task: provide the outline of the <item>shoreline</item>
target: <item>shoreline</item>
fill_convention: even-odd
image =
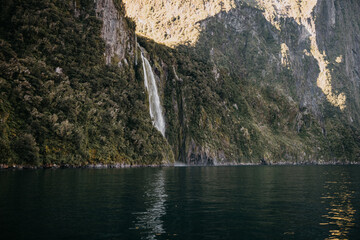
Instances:
[[[51,164],[39,166],[23,165],[14,165],[0,164],[0,170],[28,170],[51,169],[114,169],[137,168],[146,168],[169,167],[210,167],[245,166],[337,166],[356,165],[360,165],[360,162],[317,162],[285,162],[267,163],[265,164],[260,162],[258,163],[224,163],[209,165],[198,165],[181,163],[181,164],[176,163],[172,164],[161,164],[159,165],[155,164],[145,165],[113,164],[97,164],[79,165],[75,165],[65,164],[63,165]]]

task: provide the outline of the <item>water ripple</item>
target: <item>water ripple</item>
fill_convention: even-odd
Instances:
[[[323,203],[327,205],[327,214],[323,215],[322,217],[325,221],[319,224],[322,226],[329,226],[329,235],[325,240],[333,240],[348,239],[349,232],[355,225],[355,215],[356,211],[352,204],[352,200],[354,196],[355,191],[350,190],[351,180],[350,176],[349,176],[344,173],[340,173],[338,181],[326,181],[324,187],[326,189],[326,193],[323,194],[321,198]],[[335,178],[332,175],[331,178]]]
[[[148,179],[149,184],[144,188],[148,190],[146,190],[144,195],[145,199],[146,211],[142,212],[136,212],[133,214],[137,215],[135,225],[135,229],[141,230],[141,234],[143,234],[142,239],[147,239],[152,240],[157,238],[155,237],[165,233],[163,225],[163,221],[161,219],[166,213],[165,204],[167,196],[165,192],[165,187],[164,170],[158,170],[160,171],[153,175]]]

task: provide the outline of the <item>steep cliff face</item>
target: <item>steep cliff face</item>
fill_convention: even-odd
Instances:
[[[120,7],[120,5],[118,9],[115,5],[113,0],[95,0],[95,6],[96,16],[101,19],[103,24],[102,27],[101,35],[105,42],[105,54],[106,64],[112,64],[110,63],[118,64],[120,67],[123,63],[128,64],[126,56],[134,56],[134,50],[133,50],[135,46],[134,35],[129,32],[128,22],[126,21],[125,14]]]
[[[353,63],[356,57],[358,26],[356,16],[351,14],[343,16],[345,9],[352,13],[358,8],[358,2],[351,3],[338,1],[298,0],[274,0],[270,1],[256,0],[246,0],[244,1],[194,1],[190,2],[184,1],[169,2],[165,1],[143,1],[139,2],[125,1],[128,15],[134,18],[138,25],[137,29],[139,33],[172,47],[181,44],[189,44],[193,45],[197,43],[201,32],[206,32],[206,22],[213,21],[221,22],[221,26],[230,27],[237,33],[229,33],[233,35],[242,35],[246,29],[261,38],[263,33],[258,31],[258,24],[268,24],[254,18],[252,24],[248,19],[258,14],[257,9],[261,10],[264,17],[275,29],[270,33],[279,46],[288,52],[280,51],[278,56],[266,56],[284,64],[284,59],[288,59],[287,64],[296,78],[299,92],[297,96],[301,98],[301,104],[312,109],[314,114],[320,117],[322,111],[320,106],[324,96],[330,104],[343,111],[346,107],[347,95],[342,88],[352,85],[356,90],[351,94],[349,102],[350,106],[359,97],[357,85],[360,80],[356,74],[357,70],[352,71],[346,70],[347,79],[342,80],[345,84],[338,84],[334,76],[342,73],[332,73],[334,69],[333,65],[345,64],[346,69],[358,69]],[[332,40],[330,36],[348,36],[341,42],[353,50],[342,51],[337,50],[338,54],[330,58],[323,44],[327,42],[333,44],[337,40]],[[347,115],[358,122],[357,112],[359,110],[357,106],[355,111],[346,111]],[[350,31],[341,33],[342,26],[352,26]],[[240,11],[244,6],[252,7],[252,10]],[[304,62],[312,62],[305,66]],[[318,93],[318,87],[323,93]],[[335,34],[335,29],[339,30]],[[342,58],[346,55],[347,59]],[[264,55],[267,53],[258,53]]]
[[[355,14],[359,9],[359,3],[355,1],[337,1],[333,0],[329,1],[318,0],[300,1],[257,1],[257,5],[264,10],[264,17],[283,33],[288,36],[292,33],[292,30],[287,22],[291,21],[295,22],[300,35],[291,42],[289,38],[285,37],[281,34],[280,40],[289,45],[290,49],[290,58],[295,59],[289,63],[293,65],[292,70],[295,74],[296,79],[300,82],[307,71],[319,71],[316,80],[316,86],[322,90],[322,94],[326,98],[327,102],[341,110],[340,114],[350,123],[354,123],[359,127],[359,89],[358,87],[360,79],[358,75],[358,64],[353,64],[359,60],[357,52],[359,45],[359,20]],[[302,59],[305,54],[316,60],[317,64],[308,66],[304,66]],[[309,99],[313,97],[312,91],[307,93],[297,94],[301,97],[305,97],[304,106],[308,106]],[[311,104],[314,113],[318,114],[319,107],[325,100],[322,97],[314,109],[315,104]],[[321,109],[320,113],[324,116],[330,109],[326,107]],[[310,76],[307,80],[309,82],[314,82],[314,76]],[[306,41],[310,42],[310,46],[306,46]],[[300,66],[301,71],[297,70]],[[281,21],[285,18],[285,22]]]
[[[359,79],[359,19],[356,14],[360,9],[358,1],[322,0],[257,0],[131,1],[109,0],[59,1],[12,0],[2,4],[0,19],[0,90],[0,163],[40,165],[63,164],[81,165],[102,163],[113,164],[157,164],[172,163],[173,159],[191,164],[225,164],[275,162],[309,162],[356,161],[360,160]],[[148,94],[145,90],[140,48],[150,65],[159,94],[165,121],[165,137],[153,126],[149,111]],[[132,19],[125,17],[125,10]],[[137,38],[134,20],[137,26]]]
[[[183,129],[177,140],[173,141],[169,135],[169,141],[177,146],[181,146],[176,155],[187,162],[222,162],[259,161],[255,159],[265,158],[276,161],[282,160],[297,161],[355,159],[359,157],[359,111],[357,98],[359,97],[357,67],[358,30],[359,20],[354,11],[360,6],[356,2],[330,1],[299,1],[295,0],[249,1],[177,1],[173,3],[162,1],[142,1],[138,4],[125,0],[127,12],[137,23],[137,32],[154,40],[165,44],[179,53],[177,61],[170,64],[163,69],[167,74],[163,81],[171,81],[168,77],[172,75],[182,80],[169,87],[182,89],[172,91],[178,95],[172,106],[183,119],[176,123],[177,128]],[[195,55],[187,64],[184,55]],[[158,49],[154,51],[154,59],[161,55]],[[189,98],[192,94],[199,95],[199,99]],[[344,17],[345,9],[349,9],[350,14]],[[191,92],[198,87],[199,93]],[[348,143],[339,143],[348,138]],[[352,28],[345,34],[347,27]],[[212,103],[211,110],[207,103]],[[345,47],[337,48],[338,44]],[[264,146],[259,150],[258,145]]]
[[[135,24],[129,19],[125,17],[123,3],[117,0],[59,1],[39,0],[33,1],[14,1],[7,1],[1,9],[0,40],[0,164],[11,165],[64,165],[113,164],[140,165],[169,163],[173,161],[171,149],[161,134],[152,125],[145,94],[141,68],[135,65]]]
[[[163,43],[169,46],[175,46],[181,44],[195,44],[198,39],[200,32],[198,21],[200,21],[217,14],[222,11],[228,11],[236,6],[233,0],[227,0],[223,1],[217,0],[195,1],[187,1],[183,0],[177,1],[163,1],[141,0],[124,0],[127,14],[135,20],[137,25],[137,32],[141,35],[149,37],[159,43]]]
[[[360,10],[360,3],[357,1],[334,1],[336,0],[326,1],[318,1],[317,7],[314,10],[317,17],[315,22],[316,24],[317,39],[320,50],[326,54],[326,59],[328,62],[328,68],[331,73],[333,88],[343,92],[346,97],[346,108],[344,112],[349,122],[359,126],[360,122],[359,114],[360,106],[360,93],[359,86],[360,82],[359,67],[360,35],[359,20],[356,13]]]
[[[358,103],[355,99],[359,97],[359,92],[356,82],[359,82],[359,77],[350,75],[347,69],[355,67],[350,59],[344,60],[345,55],[354,60],[356,53],[336,47],[336,45],[342,45],[354,50],[358,47],[356,43],[356,36],[360,33],[357,22],[359,21],[353,11],[359,10],[359,5],[357,2],[341,1],[324,1],[320,0],[296,1],[288,1],[274,0],[272,1],[257,1],[255,5],[263,9],[265,18],[281,31],[291,34],[291,30],[286,23],[281,23],[282,19],[288,19],[295,22],[301,34],[297,40],[297,44],[306,41],[310,41],[310,48],[298,49],[290,54],[295,58],[307,54],[316,59],[319,72],[317,78],[316,85],[321,89],[327,100],[330,104],[344,111],[348,105],[352,110],[346,112],[351,123],[355,117],[357,123],[359,123],[358,114],[359,110]],[[290,45],[294,50],[294,44],[289,42],[289,39],[280,38],[280,40]],[[297,78],[300,79],[304,74],[308,67],[301,67],[304,69]],[[342,79],[338,79],[340,74],[347,74]],[[345,64],[345,69],[341,69],[341,64]],[[356,91],[349,92],[350,89],[354,89]],[[346,33],[343,29],[349,29]],[[303,54],[300,53],[303,49]],[[354,110],[354,104],[356,105]]]

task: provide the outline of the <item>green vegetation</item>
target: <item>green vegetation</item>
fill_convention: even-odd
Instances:
[[[221,20],[215,17],[205,20],[206,28],[201,34],[196,46],[180,46],[172,49],[144,38],[138,40],[146,48],[154,62],[154,66],[164,66],[158,71],[165,86],[164,102],[169,129],[167,133],[169,143],[173,146],[175,157],[191,163],[189,156],[193,154],[197,155],[195,162],[202,164],[210,159],[218,163],[231,162],[246,162],[259,163],[261,159],[272,162],[300,162],[357,161],[360,156],[360,137],[358,129],[354,125],[345,124],[345,115],[338,109],[328,104],[322,107],[325,117],[315,116],[311,110],[300,105],[299,98],[298,83],[290,70],[285,67],[280,67],[267,59],[276,58],[280,51],[280,45],[274,37],[275,28],[265,22],[260,11],[250,16],[248,22],[242,24],[248,26],[255,23],[262,22],[249,29],[245,27],[240,34],[220,21],[231,22],[222,16]],[[244,13],[229,12],[229,19],[240,14],[246,15],[251,9],[247,6],[242,6],[239,11]],[[301,33],[294,30],[290,35],[291,42],[296,40]],[[304,56],[303,63],[310,65],[310,57]],[[253,31],[255,27],[257,33],[255,37]]]
[[[298,83],[290,70],[269,60],[276,58],[281,48],[274,35],[275,29],[268,25],[259,11],[249,17],[247,24],[240,34],[230,27],[226,27],[215,17],[206,20],[207,28],[202,33],[196,46],[179,46],[173,49],[142,37],[138,38],[140,45],[145,48],[155,73],[160,79],[159,88],[166,118],[166,139],[153,127],[149,113],[141,63],[135,66],[133,53],[126,53],[127,64],[121,66],[105,65],[105,44],[101,36],[102,23],[95,15],[94,0],[61,1],[12,0],[2,4],[0,32],[0,164],[38,165],[65,164],[80,166],[90,164],[134,164],[141,165],[170,163],[175,159],[195,164],[252,162],[257,164],[263,159],[270,162],[355,161],[360,158],[360,132],[355,125],[348,124],[340,110],[326,103],[322,107],[323,116],[314,116],[312,111],[300,105],[300,96],[297,91]],[[129,36],[134,37],[135,26],[132,20],[124,17]],[[114,1],[120,15],[124,16],[124,8],[121,1]],[[288,36],[295,43],[299,33],[295,31]],[[304,65],[314,64],[308,56],[303,58]],[[248,6],[242,6],[239,11],[250,11]],[[336,79],[343,77],[336,68]],[[252,23],[262,23],[252,27]],[[254,38],[253,27],[257,32]]]
[[[99,163],[146,164],[160,164],[171,160],[171,152],[166,142],[152,125],[145,99],[142,73],[131,65],[122,68],[105,65],[104,56],[105,46],[100,34],[102,22],[96,18],[93,1],[77,1],[76,10],[80,14],[75,17],[73,1],[56,1],[44,0],[25,1],[15,0],[6,2],[1,14],[0,67],[0,151],[1,155],[0,164],[27,164],[31,165],[64,164],[81,165]],[[129,34],[134,34],[134,24],[128,20]]]

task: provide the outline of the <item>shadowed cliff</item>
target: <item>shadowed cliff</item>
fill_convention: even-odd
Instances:
[[[353,108],[358,104],[353,99],[360,93],[356,92],[350,93],[353,88],[348,78],[342,79],[342,88],[335,83],[340,80],[336,71],[332,70],[333,87],[334,91],[346,93],[348,107],[343,110],[329,102],[322,89],[316,84],[320,71],[317,59],[310,55],[312,44],[309,38],[310,34],[305,27],[288,18],[280,19],[281,31],[265,19],[262,11],[244,3],[228,11],[223,11],[216,15],[199,22],[201,29],[199,37],[195,45],[187,45],[168,48],[164,46],[160,48],[154,43],[145,46],[152,54],[155,68],[162,69],[158,71],[162,83],[167,85],[169,89],[165,88],[165,101],[169,124],[167,129],[169,141],[173,146],[177,158],[190,163],[210,164],[214,163],[257,162],[261,159],[274,162],[283,161],[307,162],[316,161],[356,161],[359,157],[359,143],[358,120],[354,120],[359,113]],[[315,9],[317,15],[318,27],[328,20],[320,13],[325,3],[320,1]],[[282,43],[286,44],[286,53],[282,52]],[[170,52],[165,58],[161,52]],[[318,31],[319,40],[324,32]]]
[[[218,164],[300,162],[349,162],[358,160],[360,146],[358,108],[358,60],[357,17],[345,17],[338,12],[344,7],[357,9],[358,3],[343,5],[337,1],[333,1],[338,19],[335,25],[327,26],[323,24],[332,14],[326,1],[319,1],[315,9],[317,28],[324,29],[317,32],[317,45],[322,53],[324,48],[328,55],[336,60],[328,63],[327,69],[331,69],[333,89],[336,94],[345,93],[347,107],[343,110],[329,102],[326,93],[316,84],[320,72],[318,60],[310,54],[313,42],[308,38],[309,31],[292,18],[279,19],[282,31],[264,17],[264,12],[253,6],[238,3],[222,10],[215,7],[212,15],[197,23],[200,28],[196,43],[192,45],[182,45],[170,48],[143,37],[138,37],[138,42],[145,50],[145,54],[155,74],[166,121],[165,137],[152,125],[140,58],[140,49],[136,47],[135,23],[125,16],[125,9],[121,1],[104,0],[92,1],[36,1],[26,2],[14,0],[3,5],[1,19],[0,87],[1,91],[0,118],[0,147],[2,164],[53,165],[123,164],[130,165],[168,164],[175,160],[193,164]],[[349,34],[344,34],[347,43],[351,42],[342,59],[338,59],[340,50],[333,46],[343,32],[344,25],[352,26]]]

